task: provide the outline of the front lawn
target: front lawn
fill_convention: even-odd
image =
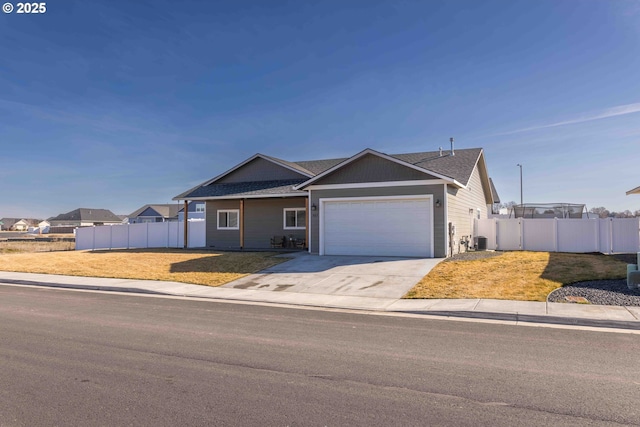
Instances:
[[[474,260],[449,260],[440,263],[412,289],[406,294],[404,298],[430,298],[437,299],[470,298],[499,299],[529,301],[546,301],[547,295],[553,290],[566,284],[589,280],[620,279],[626,277],[626,264],[610,256],[598,254],[581,254],[538,252],[516,251],[512,252],[496,253],[497,256]]]
[[[6,253],[0,255],[0,271],[6,271],[96,277],[171,281],[212,286],[219,286],[287,260],[284,258],[274,258],[275,253],[263,252],[217,252],[201,250],[161,249],[141,249],[139,250],[82,251],[48,252],[44,253]]]

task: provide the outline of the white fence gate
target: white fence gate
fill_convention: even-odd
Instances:
[[[585,253],[592,252],[599,252],[607,254],[618,253],[635,253],[640,251],[640,218],[571,219],[532,219],[528,218],[506,219],[493,218],[477,220],[477,236],[487,237],[487,249],[496,250],[518,250]]]
[[[163,222],[159,223],[149,223],[118,225],[112,225],[88,227],[81,227],[76,229],[76,250],[148,248],[181,248],[184,244],[184,222]],[[188,248],[206,247],[206,221],[189,221],[188,226]]]

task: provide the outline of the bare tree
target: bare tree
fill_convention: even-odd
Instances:
[[[600,218],[606,218],[610,216],[610,212],[604,207],[594,207],[589,210],[589,214],[590,213],[597,215]]]

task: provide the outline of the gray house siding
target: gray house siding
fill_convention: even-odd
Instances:
[[[457,188],[450,185],[447,186],[447,201],[448,221],[455,225],[456,229],[455,239],[453,249],[456,254],[461,248],[458,243],[462,237],[469,236],[472,240],[473,232],[473,219],[477,217],[479,208],[481,218],[488,218],[488,212],[485,190],[482,184],[477,165],[473,171],[466,189],[464,188]]]
[[[206,246],[223,250],[226,249],[234,249],[240,247],[240,230],[217,230],[217,220],[218,210],[240,209],[240,200],[217,200],[206,202]]]
[[[284,208],[305,208],[305,197],[292,197],[290,198],[255,199],[244,199],[244,249],[267,249],[271,247],[270,239],[276,236],[280,237],[285,236],[300,239],[305,238],[305,230],[284,230]],[[206,202],[206,246],[221,249],[240,249],[240,230],[217,230],[217,210],[240,209],[240,200],[217,200]]]
[[[347,166],[334,172],[314,183],[316,185],[375,182],[415,180],[437,179],[427,174],[373,155],[368,154],[353,162]]]
[[[314,205],[318,206],[318,210],[310,212],[311,234],[311,253],[319,253],[319,200],[322,198],[357,197],[396,196],[429,195],[433,195],[434,203],[433,211],[434,215],[433,221],[434,225],[433,235],[434,239],[434,257],[446,257],[445,234],[444,235],[445,226],[445,213],[443,207],[435,207],[435,202],[438,198],[442,202],[444,199],[444,185],[439,184],[435,185],[400,186],[396,187],[377,187],[350,189],[316,190],[311,190],[311,197],[310,206]]]
[[[270,248],[270,239],[276,236],[280,237],[284,236],[299,239],[305,238],[305,230],[284,230],[284,208],[305,208],[305,197],[295,197],[293,198],[265,199],[249,199],[245,200],[245,206],[244,210],[245,214],[245,231],[244,235],[245,243],[245,248]]]
[[[276,164],[261,158],[256,158],[242,167],[230,173],[217,181],[215,183],[233,183],[259,181],[286,180],[297,179],[305,179],[307,177],[299,173]]]

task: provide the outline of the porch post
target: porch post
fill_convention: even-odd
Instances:
[[[184,249],[188,249],[188,202],[186,199],[184,202]]]
[[[240,249],[243,249],[244,245],[244,199],[241,199],[240,202],[239,228],[240,232]]]
[[[310,195],[308,195],[305,199],[305,245],[308,249],[309,241],[309,217],[310,219],[309,210],[309,199]]]

